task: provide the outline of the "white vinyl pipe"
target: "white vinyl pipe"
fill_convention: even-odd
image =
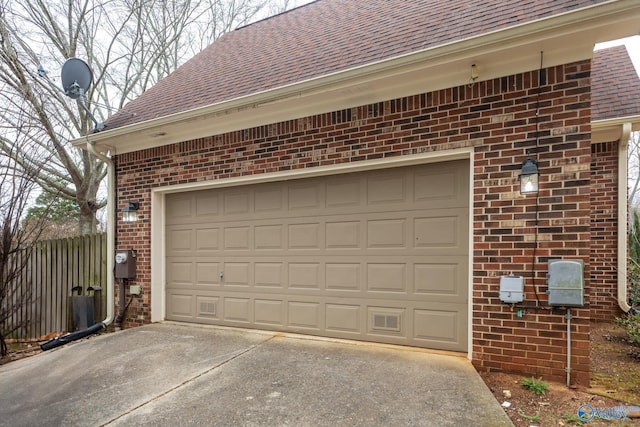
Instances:
[[[86,329],[68,334],[48,341],[40,346],[43,351],[47,351],[98,332],[102,329],[106,329],[109,324],[113,322],[115,309],[113,271],[114,267],[115,217],[114,218],[115,206],[114,201],[115,167],[111,159],[107,156],[97,151],[88,138],[87,150],[97,158],[103,161],[107,165],[108,179],[108,185],[107,208],[108,213],[107,230],[107,282],[106,287],[107,311],[105,319],[101,322],[93,325]]]
[[[106,291],[107,307],[105,319],[101,323],[105,329],[114,319],[115,306],[114,295],[114,280],[113,276],[115,247],[115,202],[114,198],[115,194],[115,167],[112,159],[96,150],[92,142],[87,137],[87,150],[98,159],[106,163],[108,180],[107,187],[107,276]]]
[[[628,241],[627,232],[628,211],[627,190],[628,185],[627,181],[628,169],[627,161],[628,143],[630,138],[632,127],[632,123],[628,122],[622,124],[621,135],[619,143],[618,158],[618,236],[617,286],[617,298],[619,307],[626,313],[632,310],[628,303],[627,288],[627,247]]]

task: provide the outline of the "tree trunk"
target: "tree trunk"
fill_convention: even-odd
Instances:
[[[79,231],[80,235],[93,234],[97,232],[97,225],[96,212],[94,211],[85,212],[81,210],[81,213],[79,219]]]

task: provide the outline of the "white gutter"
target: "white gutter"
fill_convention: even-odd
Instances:
[[[618,233],[617,296],[619,306],[625,313],[629,312],[631,308],[628,303],[627,288],[627,219],[628,212],[627,193],[627,175],[628,171],[627,160],[628,143],[632,129],[632,125],[629,121],[621,125],[622,134],[620,138],[618,154]]]
[[[115,167],[111,158],[97,151],[94,146],[94,142],[87,137],[86,139],[87,143],[86,145],[87,151],[97,158],[106,163],[108,175],[107,190],[107,278],[106,289],[107,309],[106,318],[101,322],[104,328],[111,324],[114,318],[115,307],[114,294],[114,281],[113,277],[115,246],[115,203],[114,199],[115,179]]]

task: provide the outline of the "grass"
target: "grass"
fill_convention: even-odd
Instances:
[[[592,385],[595,389],[599,389],[601,395],[609,397],[613,397],[636,405],[640,404],[640,370],[617,373],[619,372],[614,372],[614,375],[607,375],[599,373],[592,373],[591,378]]]
[[[537,379],[533,376],[529,378],[524,378],[522,381],[522,386],[526,389],[532,392],[537,395],[542,395],[547,391],[549,387],[549,383],[543,381],[541,377]]]
[[[577,415],[573,414],[565,414],[563,417],[564,420],[571,424],[579,425],[583,425],[584,423]]]
[[[519,415],[530,422],[536,422],[540,421],[540,412],[538,411],[533,415],[529,416],[519,409],[518,410]]]

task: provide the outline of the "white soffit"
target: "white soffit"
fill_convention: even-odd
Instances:
[[[94,134],[72,141],[74,145],[82,147],[90,140],[98,150],[119,154],[200,138],[277,122],[458,86],[469,83],[471,64],[478,64],[480,81],[538,69],[543,52],[543,68],[591,58],[595,43],[624,37],[640,32],[640,3],[636,0],[622,0],[603,3],[592,7],[422,51],[297,83],[291,85],[156,119]]]
[[[591,143],[610,142],[614,142],[619,140],[622,136],[622,128],[625,123],[631,123],[631,131],[635,132],[640,131],[640,116],[631,116],[627,117],[594,121],[593,120],[591,128]]]

